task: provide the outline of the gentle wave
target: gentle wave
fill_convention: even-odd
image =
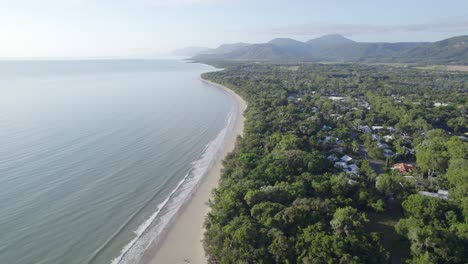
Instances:
[[[225,139],[234,127],[237,115],[237,107],[234,103],[232,108],[228,115],[225,126],[211,142],[207,144],[203,153],[197,161],[193,162],[190,170],[171,192],[165,200],[157,206],[157,210],[134,231],[136,237],[129,242],[121,251],[120,255],[112,260],[110,264],[116,264],[137,263],[143,255],[146,249],[158,241],[162,233],[168,226],[168,225],[176,215],[180,209],[190,198],[199,185],[201,180],[213,166],[217,156],[219,155],[225,144]],[[156,220],[164,210],[165,212],[156,222]]]

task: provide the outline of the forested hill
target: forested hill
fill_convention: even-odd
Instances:
[[[291,39],[275,39],[267,43],[255,44],[246,44],[233,46],[229,49],[219,49],[213,54],[200,54],[192,58],[197,61],[218,60],[260,60],[283,61],[328,61],[371,62],[377,62],[437,64],[447,64],[468,65],[468,36],[463,36],[455,37],[432,43],[411,42],[395,43],[372,43],[356,42],[339,35],[328,35],[305,42],[302,42]]]
[[[238,139],[235,150],[226,158],[219,187],[215,190],[210,212],[205,220],[206,230],[203,243],[210,263],[390,263],[465,263],[468,258],[468,144],[464,135],[467,131],[468,73],[428,71],[407,67],[369,66],[361,64],[329,64],[277,65],[255,63],[228,67],[222,71],[204,74],[202,77],[227,86],[243,97],[248,103],[243,137]]]

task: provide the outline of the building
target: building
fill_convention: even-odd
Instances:
[[[387,158],[395,156],[394,152],[391,150],[387,148],[385,149],[383,149],[385,159],[386,158]]]
[[[385,135],[384,138],[385,141],[388,142],[392,141],[394,139],[392,135]]]
[[[334,163],[334,167],[341,168],[347,168],[347,166],[346,162],[339,161]]]
[[[359,168],[356,164],[352,164],[350,165],[349,165],[345,171],[346,173],[359,175]]]
[[[343,155],[345,156],[341,157],[341,160],[345,162],[348,162],[352,160],[353,159],[349,156],[347,155]]]
[[[401,174],[406,174],[410,172],[414,169],[414,166],[412,164],[402,163],[397,163],[392,166],[392,169],[398,170]]]
[[[364,133],[370,133],[373,131],[368,127],[370,126],[365,125],[367,126],[360,126],[359,129]]]
[[[329,96],[329,99],[333,101],[343,101],[347,98],[345,97],[333,96]]]
[[[380,141],[380,137],[378,135],[374,134],[371,135],[371,136],[373,140],[378,141]]]
[[[386,149],[389,148],[388,144],[379,142],[378,141],[377,146],[382,149]]]
[[[326,158],[329,160],[333,162],[338,160],[338,158],[332,154],[333,155],[330,155]]]
[[[449,195],[449,191],[447,190],[438,190],[438,192],[436,193],[423,191],[417,192],[422,195],[436,198],[443,199],[447,200]]]

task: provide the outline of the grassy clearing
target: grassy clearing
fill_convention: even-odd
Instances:
[[[366,231],[371,232],[378,232],[381,236],[381,240],[383,245],[390,253],[390,259],[392,264],[404,263],[404,259],[410,257],[410,246],[407,240],[398,234],[397,233],[394,227],[398,223],[399,219],[403,217],[401,210],[402,209],[398,207],[389,210],[383,213],[368,213],[369,222],[366,227]]]
[[[447,70],[452,71],[466,71],[464,72],[468,71],[468,65],[455,65],[451,66],[447,66]]]
[[[429,65],[425,66],[415,67],[415,68],[423,70],[427,70],[442,71],[447,71],[448,69],[449,68],[445,65]]]
[[[299,66],[282,66],[279,68],[293,71],[297,71],[299,68]]]

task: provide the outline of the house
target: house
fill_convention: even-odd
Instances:
[[[326,158],[329,160],[333,162],[338,160],[338,159],[335,155],[331,154],[333,155],[330,155]]]
[[[394,152],[392,150],[388,149],[383,149],[385,159],[386,158],[387,158],[395,156]]]
[[[348,162],[352,160],[353,159],[349,156],[347,155],[343,155],[345,156],[341,157],[341,160],[345,162]]]
[[[368,127],[370,126],[365,125],[367,126],[359,126],[359,129],[364,133],[370,133],[373,131]]]
[[[436,198],[443,199],[447,200],[449,195],[449,191],[447,190],[438,190],[438,192],[436,193],[423,191],[417,192],[422,195]]]
[[[384,154],[392,155],[393,157],[394,153],[391,149],[385,148],[387,149],[383,149]]]
[[[386,142],[392,141],[394,138],[392,135],[386,135],[383,137]]]
[[[350,165],[349,165],[347,169],[348,169],[348,173],[357,174],[359,174],[359,168],[356,164],[352,164]]]
[[[332,149],[329,151],[336,153],[343,153],[344,152],[344,148],[342,147],[337,147]]]
[[[329,99],[333,101],[343,101],[347,98],[345,97],[333,96],[329,96]]]
[[[402,163],[397,163],[392,166],[392,169],[398,170],[401,174],[406,174],[412,171],[414,167],[412,164]]]
[[[374,134],[371,135],[371,136],[373,140],[378,141],[380,141],[380,137],[378,135]]]
[[[449,193],[449,191],[447,190],[438,190],[438,194],[441,195],[443,195],[448,197]]]
[[[378,142],[377,145],[379,148],[384,149],[386,149],[390,147],[388,145],[384,143]]]
[[[339,161],[334,163],[334,167],[341,168],[347,168],[347,166],[346,162]]]
[[[380,130],[384,128],[383,126],[372,126],[372,130]]]
[[[342,115],[336,114],[330,114],[330,117],[332,117],[336,119],[341,119],[344,117]]]
[[[369,110],[371,109],[369,103],[366,101],[361,99],[359,102],[359,106],[360,106]]]

